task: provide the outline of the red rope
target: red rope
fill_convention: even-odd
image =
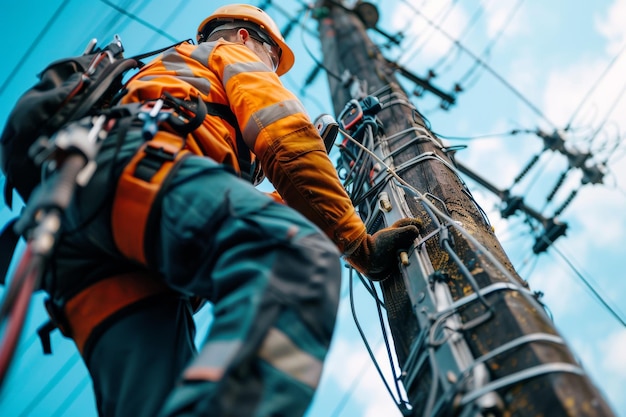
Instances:
[[[8,289],[7,290],[7,296],[3,302],[2,309],[6,315],[6,321],[5,330],[2,341],[0,345],[0,388],[3,383],[9,368],[19,340],[29,306],[32,294],[36,284],[40,270],[38,262],[33,262],[33,256],[31,248],[29,243],[26,248]]]

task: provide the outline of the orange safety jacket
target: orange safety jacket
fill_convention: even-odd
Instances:
[[[358,246],[366,234],[365,226],[356,212],[327,154],[322,140],[299,100],[283,86],[278,77],[251,51],[243,45],[220,40],[197,45],[183,44],[164,52],[162,56],[143,67],[127,84],[128,93],[122,99],[123,104],[159,99],[166,91],[178,99],[191,100],[198,96],[205,102],[228,106],[235,115],[245,143],[252,152],[248,160],[256,159],[284,202],[301,213],[327,234],[335,243],[341,252],[348,255]],[[141,147],[126,167],[117,187],[112,220],[113,234],[121,252],[141,263],[146,264],[143,246],[145,226],[151,205],[164,179],[179,159],[188,154],[206,155],[216,161],[231,166],[239,173],[240,166],[235,128],[218,116],[208,114],[202,125],[184,140],[169,132],[159,131],[152,140]],[[111,277],[86,288],[62,307],[57,322],[65,321],[65,333],[74,339],[82,353],[85,344],[98,325],[127,306],[165,290],[162,285],[151,283],[160,279],[140,274]],[[148,183],[132,175],[146,147],[154,146],[176,154],[176,158],[163,164]]]
[[[147,65],[129,81],[123,103],[157,100],[166,91],[177,98],[190,100],[199,95],[205,102],[227,105],[235,115],[246,144],[260,164],[266,176],[287,204],[301,213],[325,232],[335,243],[342,253],[349,254],[357,247],[366,234],[366,228],[357,214],[328,157],[322,140],[300,101],[284,87],[278,77],[251,51],[244,45],[221,40],[196,45],[182,44],[166,51],[158,58]],[[191,153],[208,156],[218,162],[231,166],[239,172],[240,168],[235,129],[218,116],[208,115],[201,126],[187,137],[186,146]]]

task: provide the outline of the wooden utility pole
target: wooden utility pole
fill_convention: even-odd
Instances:
[[[394,66],[385,60],[367,35],[365,23],[372,29],[377,17],[372,5],[357,2],[356,13],[336,1],[319,1],[316,7],[323,55],[336,115],[341,123],[348,102],[353,99],[367,107],[372,101],[362,101],[365,96],[376,95],[383,107],[375,115],[381,126],[373,130],[375,140],[370,149],[398,173],[405,185],[386,174],[384,166],[378,171],[368,170],[367,192],[361,193],[355,204],[366,215],[370,234],[402,217],[415,217],[423,222],[422,238],[411,253],[399,263],[399,273],[381,283],[386,311],[409,404],[402,413],[413,416],[595,416],[613,416],[612,411],[576,360],[533,293],[515,271],[482,212],[457,174],[452,160],[429,130],[394,77]]]

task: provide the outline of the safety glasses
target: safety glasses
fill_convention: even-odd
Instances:
[[[279,65],[282,52],[281,48],[272,40],[268,36],[261,32],[257,32],[254,30],[246,28],[251,38],[262,44],[267,52],[269,56],[272,63],[272,68],[275,73]]]

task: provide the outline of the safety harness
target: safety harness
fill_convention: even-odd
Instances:
[[[117,140],[121,143],[131,130],[140,126],[142,136],[146,140],[126,165],[118,181],[113,202],[111,223],[114,240],[120,252],[146,266],[153,257],[153,230],[146,228],[147,224],[153,224],[151,219],[160,216],[162,191],[180,166],[180,162],[192,154],[186,143],[191,132],[200,126],[207,114],[216,115],[232,125],[236,132],[242,177],[250,180],[256,171],[255,164],[250,162],[250,153],[244,142],[234,115],[227,106],[211,103],[205,103],[198,99],[191,102],[182,100],[166,95],[159,100],[147,103],[125,105],[128,115],[117,121],[111,133],[118,134]],[[90,344],[98,334],[139,306],[151,302],[163,302],[164,298],[181,296],[170,288],[157,276],[147,270],[116,275],[98,281],[77,293],[68,300],[58,303],[47,300],[46,305],[51,321],[40,328],[39,335],[46,353],[51,352],[49,334],[57,326],[66,337],[72,338],[83,356],[87,353]],[[202,304],[202,300],[192,299],[192,306],[196,311]]]
[[[38,330],[45,353],[51,353],[50,332],[57,327],[65,337],[72,338],[83,358],[88,354],[90,343],[96,340],[96,336],[118,320],[133,312],[139,303],[156,302],[162,301],[164,297],[174,297],[179,296],[161,281],[158,276],[151,276],[148,271],[135,271],[131,273],[120,274],[100,280],[79,292],[61,305],[57,304],[50,299],[46,300],[45,305],[51,320]]]

